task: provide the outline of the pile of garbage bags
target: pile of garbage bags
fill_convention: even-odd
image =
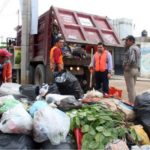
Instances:
[[[65,142],[70,128],[70,118],[62,111],[54,107],[49,106],[47,102],[45,101],[36,101],[29,107],[24,107],[23,103],[15,99],[12,95],[7,95],[9,96],[4,96],[0,97],[1,107],[0,106],[1,111],[0,130],[3,134],[1,135],[8,134],[8,138],[9,138],[9,134],[28,135],[34,142],[41,143],[46,141],[49,140],[52,145],[58,145],[62,142]],[[0,143],[3,144],[2,141]],[[13,148],[15,147],[10,147]]]
[[[65,71],[60,74],[56,74],[54,83],[48,84],[44,83],[38,86],[29,84],[25,85],[22,85],[14,83],[4,83],[0,88],[0,149],[74,149],[94,149],[117,150],[122,149],[126,150],[130,149],[135,150],[141,150],[150,149],[150,123],[149,119],[150,113],[150,93],[146,92],[136,97],[135,105],[134,107],[122,102],[120,93],[119,96],[115,93],[113,98],[112,92],[110,98],[104,98],[102,93],[93,89],[84,94],[78,81],[69,71]]]

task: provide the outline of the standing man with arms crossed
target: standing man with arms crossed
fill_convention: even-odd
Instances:
[[[135,90],[135,86],[137,78],[138,74],[139,76],[140,62],[140,55],[141,55],[139,47],[135,44],[135,40],[134,36],[130,35],[125,38],[125,51],[123,63],[124,72],[124,76],[126,84],[128,95],[128,99],[130,104],[133,105],[134,105],[135,98],[136,94]]]
[[[62,49],[64,42],[63,38],[59,37],[58,36],[55,40],[55,44],[50,51],[50,69],[52,72],[57,71],[57,72],[61,72],[64,68],[63,58]]]
[[[93,72],[94,70],[95,76],[95,81],[96,85],[95,89],[98,90],[100,90],[102,87],[102,90],[104,97],[107,97],[109,93],[109,80],[111,76],[113,66],[112,68],[112,57],[109,51],[104,48],[104,44],[101,42],[99,42],[97,46],[97,50],[93,56],[92,61],[89,67],[90,67],[90,71]]]

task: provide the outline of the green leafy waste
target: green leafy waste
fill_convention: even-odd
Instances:
[[[83,133],[82,145],[82,149],[90,150],[99,149],[101,150],[105,148],[106,144],[116,139],[124,139],[127,131],[124,114],[119,112],[113,112],[104,107],[101,103],[97,103],[99,104],[89,105],[85,105],[82,109],[74,110],[71,111],[67,113],[70,116],[71,120],[71,125],[70,127],[72,132],[74,128],[81,128]]]

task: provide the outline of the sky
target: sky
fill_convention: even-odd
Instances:
[[[133,35],[135,36],[139,36],[141,35],[141,31],[145,29],[146,30],[150,33],[150,25],[149,0],[38,0],[39,8],[38,7],[39,10],[38,15],[40,15],[49,9],[51,5],[58,7],[77,11],[84,12],[101,16],[106,16],[112,19],[124,18],[131,19],[133,23]],[[21,22],[21,14],[18,15],[18,9],[20,13],[20,4],[19,0],[0,0],[0,41],[4,40],[6,36],[7,37],[16,37],[16,31],[13,29],[19,24],[20,26]]]

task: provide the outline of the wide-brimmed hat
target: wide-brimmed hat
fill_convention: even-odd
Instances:
[[[0,56],[7,57],[11,57],[12,56],[12,52],[11,54],[7,49],[0,49]]]

